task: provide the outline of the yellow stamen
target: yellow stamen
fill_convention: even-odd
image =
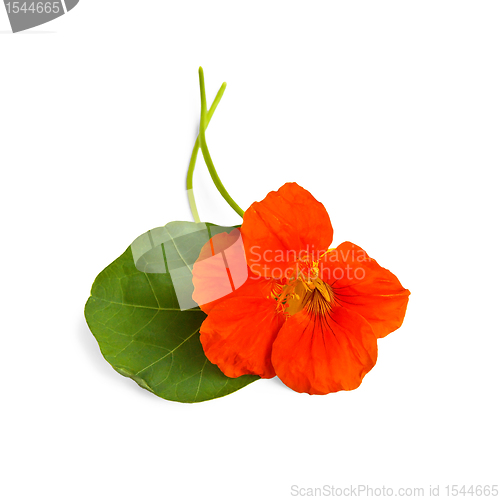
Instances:
[[[277,301],[277,309],[288,317],[293,315],[305,309],[310,314],[315,314],[324,315],[332,308],[334,300],[333,291],[330,285],[329,285],[319,278],[319,263],[321,258],[334,249],[329,249],[322,254],[318,260],[314,260],[308,256],[304,256],[297,260],[296,274],[290,277],[286,285],[276,284],[270,296]]]

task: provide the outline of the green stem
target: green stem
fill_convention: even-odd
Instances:
[[[194,145],[189,165],[186,182],[186,190],[187,188],[190,207],[195,222],[200,222],[200,220],[193,192],[193,176],[197,158],[199,147],[200,149],[200,141],[198,136]],[[218,92],[208,112],[207,119],[207,127],[224,93],[226,87],[226,83],[223,83]]]
[[[209,152],[206,142],[205,132],[208,125],[209,119],[207,109],[204,78],[203,70],[200,66],[199,71],[200,86],[201,102],[201,106],[200,129],[198,138],[200,143],[201,150],[212,179],[220,193],[232,208],[242,217],[243,217],[244,212],[231,197],[223,185],[217,173]]]

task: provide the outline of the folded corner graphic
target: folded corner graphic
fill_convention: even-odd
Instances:
[[[79,0],[24,0],[20,1],[4,0],[4,3],[12,30],[14,33],[26,30],[46,23],[60,17],[74,8],[79,2]]]
[[[153,229],[137,238],[131,245],[133,260],[138,271],[155,274],[168,272],[181,310],[191,309],[223,297],[240,287],[248,279],[248,269],[240,231],[232,227],[224,227],[191,222],[171,222],[165,226]]]

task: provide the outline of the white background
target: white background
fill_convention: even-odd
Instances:
[[[0,9],[0,138],[2,247],[1,314],[1,497],[7,499],[291,499],[292,487],[350,486],[424,487],[453,485],[499,484],[499,368],[498,171],[500,164],[500,4],[495,1],[361,1],[269,2],[84,0],[66,16],[29,32],[12,35],[5,12]],[[244,209],[287,181],[296,181],[327,206],[334,228],[334,246],[345,240],[353,241],[395,273],[412,294],[403,328],[379,342],[379,361],[358,390],[318,397],[294,393],[277,380],[259,381],[232,395],[206,403],[187,405],[161,400],[116,373],[103,358],[82,314],[94,277],[143,232],[173,220],[191,220],[185,189],[185,175],[199,120],[198,65],[204,66],[210,103],[223,80],[229,85],[207,133],[212,156],[227,190]],[[241,221],[214,189],[201,158],[197,168],[194,187],[202,220],[228,225]]]

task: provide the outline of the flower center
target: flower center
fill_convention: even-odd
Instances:
[[[277,309],[287,316],[291,316],[305,309],[307,313],[323,315],[330,311],[333,301],[333,290],[329,285],[319,278],[319,262],[312,259],[308,256],[297,260],[296,274],[289,279],[287,283],[283,285],[279,284],[276,285],[271,295],[278,302]]]
[[[301,258],[296,261],[296,277],[301,279],[305,282],[311,282],[318,277],[319,273],[318,261],[313,260],[310,256],[306,256]]]

